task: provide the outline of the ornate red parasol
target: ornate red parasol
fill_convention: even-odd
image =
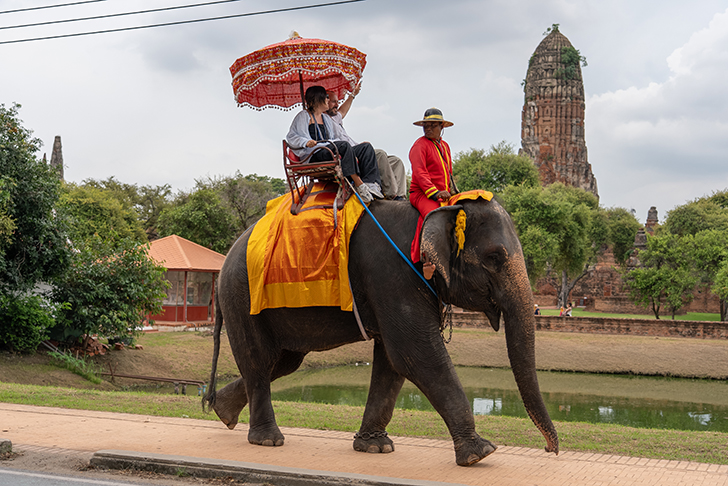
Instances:
[[[366,62],[366,55],[358,50],[339,43],[324,40],[301,38],[295,31],[291,38],[283,42],[268,46],[238,59],[230,68],[233,79],[232,86],[239,106],[248,106],[255,109],[263,109],[270,107],[289,109],[303,102],[304,85],[320,85],[328,90],[336,92],[340,99],[353,90],[355,85],[361,78]]]

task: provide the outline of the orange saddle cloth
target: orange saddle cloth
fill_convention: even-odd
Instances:
[[[265,215],[256,223],[249,240],[247,251],[247,263],[251,302],[250,314],[255,315],[267,308],[325,306],[337,306],[346,311],[352,311],[352,299],[348,274],[348,261],[350,237],[364,209],[356,197],[350,197],[342,210],[334,211],[335,189],[317,182],[298,215],[291,215],[291,193],[286,194],[268,202]]]

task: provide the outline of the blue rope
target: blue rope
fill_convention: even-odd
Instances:
[[[385,237],[398,253],[425,284],[437,298],[437,293],[424,277],[415,267],[409,258],[403,254],[403,252],[399,249],[380,224],[363,201],[361,197],[347,179],[347,182],[359,201]]]

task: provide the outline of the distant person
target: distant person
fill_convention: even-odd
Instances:
[[[404,164],[399,157],[387,154],[387,152],[381,149],[375,149],[375,154],[381,182],[381,191],[386,199],[404,200],[407,194],[406,175]],[[353,100],[360,90],[360,84],[357,84],[352,94],[339,106],[339,102],[337,94],[332,91],[328,91],[329,101],[327,114],[331,117],[336,126],[337,134],[339,138],[348,142],[354,147],[359,144],[349,136],[343,125],[343,119],[350,110]]]
[[[341,166],[343,175],[352,181],[357,191],[365,202],[372,202],[373,196],[379,196],[380,179],[373,147],[368,143],[359,144],[353,147],[347,142],[336,137],[334,121],[325,113],[328,109],[328,97],[325,89],[321,86],[311,86],[306,91],[305,96],[306,108],[297,114],[290,127],[286,140],[295,154],[302,159],[306,157],[319,147],[329,146],[334,153],[338,152],[341,157]],[[331,155],[328,150],[319,150],[311,157],[310,162],[331,160]],[[371,190],[377,188],[376,192]]]
[[[541,312],[539,307],[538,304],[534,304],[534,315],[541,315]]]
[[[572,315],[572,303],[568,303],[567,306],[567,307],[564,312],[564,316],[569,317],[573,316]]]

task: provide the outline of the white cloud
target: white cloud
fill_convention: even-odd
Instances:
[[[662,213],[688,200],[726,187],[728,180],[728,101],[725,95],[724,81],[728,76],[728,11],[715,15],[707,27],[693,34],[684,45],[674,50],[666,59],[671,75],[663,82],[653,82],[644,87],[631,87],[590,96],[587,102],[587,140],[592,156],[592,163],[598,168],[607,168],[607,171],[595,169],[601,193],[607,201],[618,204],[627,190],[632,201],[652,199],[662,202]],[[648,203],[642,201],[639,216]]]

